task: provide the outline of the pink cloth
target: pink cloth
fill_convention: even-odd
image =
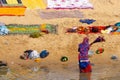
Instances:
[[[48,2],[47,7],[50,8],[93,8],[93,5],[88,1],[90,0],[47,0],[47,4]]]

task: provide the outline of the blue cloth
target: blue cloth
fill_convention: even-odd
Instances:
[[[80,19],[82,20],[78,20],[83,23],[91,24],[97,20],[89,19],[82,19],[84,20]]]
[[[81,69],[84,69],[88,66],[89,62],[79,62],[79,65]]]
[[[114,32],[120,32],[120,29],[118,29]]]
[[[5,25],[0,25],[0,35],[5,35],[9,33],[9,31]]]
[[[48,56],[49,54],[50,53],[46,50],[42,50],[44,51],[41,51],[40,56],[40,58],[44,58]]]
[[[114,32],[120,32],[120,22],[118,22],[114,24],[117,28],[118,26],[118,29]]]
[[[120,22],[118,22],[114,25],[116,26],[120,26]]]

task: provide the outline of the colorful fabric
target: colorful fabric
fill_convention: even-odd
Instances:
[[[88,53],[90,45],[89,44],[89,40],[86,36],[83,40],[83,42],[79,44],[78,52],[79,51],[80,52],[79,55],[79,60],[88,60]]]
[[[5,26],[8,28],[9,32],[9,34],[25,34],[38,33],[40,32],[41,34],[41,32],[46,33],[58,34],[57,33],[57,31],[58,25],[48,24],[41,24],[37,25],[39,24],[35,25],[29,25],[15,24],[10,24]]]
[[[105,30],[106,26],[91,26],[83,27],[85,26],[80,26],[76,28],[75,31],[76,32],[80,34],[84,34],[93,33],[101,33],[102,30]],[[71,32],[72,28],[68,28],[66,32],[70,33],[74,32],[72,30]],[[71,29],[71,30],[70,31],[70,29]]]
[[[78,52],[79,51],[80,52],[78,56],[79,64],[80,72],[82,73],[91,72],[92,71],[91,68],[90,61],[88,59],[88,53],[90,46],[88,37],[85,37],[83,40],[83,42],[79,44]]]
[[[91,66],[90,62],[80,62],[79,66],[81,74],[82,73],[92,72]]]
[[[93,6],[90,2],[89,4],[89,0],[47,0],[48,4],[47,7],[50,8],[93,8]]]

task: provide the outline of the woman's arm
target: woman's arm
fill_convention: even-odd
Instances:
[[[94,44],[95,43],[101,42],[105,42],[105,40],[103,36],[98,36],[91,44],[90,42],[90,46]]]
[[[93,42],[89,44],[91,45],[89,46],[91,46],[95,43]]]

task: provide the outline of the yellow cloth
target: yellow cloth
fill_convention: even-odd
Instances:
[[[23,5],[24,5],[28,8],[32,9],[36,8],[45,9],[47,5],[45,4],[43,0],[22,0]]]
[[[5,16],[9,16],[13,15],[14,16],[24,16],[24,13],[26,9],[25,7],[15,7],[7,8],[9,7],[2,8],[1,6],[0,11],[0,15]]]
[[[8,4],[18,4],[17,0],[6,0]]]
[[[41,31],[46,30],[46,24],[42,24],[40,27],[40,29]]]
[[[37,58],[33,61],[37,62],[40,62],[40,58]]]
[[[107,33],[107,34],[111,32],[108,30],[101,30],[101,33],[104,33],[102,34]]]

